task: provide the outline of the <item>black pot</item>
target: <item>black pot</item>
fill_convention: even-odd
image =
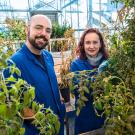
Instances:
[[[65,103],[70,101],[70,92],[68,87],[66,88],[64,88],[60,89],[61,94],[64,99],[64,101]]]

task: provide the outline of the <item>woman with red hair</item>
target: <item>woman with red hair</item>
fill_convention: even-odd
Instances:
[[[108,54],[102,34],[99,31],[99,30],[92,28],[88,28],[90,29],[85,30],[82,35],[78,44],[77,52],[77,56],[78,56],[71,64],[70,71],[72,72],[77,71],[88,70],[92,70],[95,68],[99,69],[99,71],[104,69],[103,68],[103,64],[100,66],[101,64],[102,63],[108,59]],[[85,104],[85,107],[83,107],[79,115],[80,116],[76,116],[75,121],[75,135],[76,135],[90,131],[95,134],[102,135],[104,134],[104,129],[103,131],[102,127],[104,123],[104,117],[98,117],[95,112],[94,110],[93,103],[93,99],[92,92],[89,93],[91,94],[86,94],[88,100]],[[75,95],[76,99],[76,104],[79,97],[79,93]],[[100,67],[98,66],[102,67],[102,68],[98,68]],[[77,108],[77,103],[76,106]],[[106,61],[105,63],[107,63]]]

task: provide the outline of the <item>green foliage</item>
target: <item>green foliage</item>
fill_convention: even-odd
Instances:
[[[61,44],[61,57],[62,55],[61,59],[62,63],[60,67],[60,72],[59,70],[60,74],[60,78],[59,87],[61,89],[68,88],[67,78],[67,74],[69,74],[69,70],[71,62],[75,57],[76,49],[76,40],[74,36],[74,30],[72,29],[67,30],[64,34],[64,38],[69,40],[65,40],[65,42],[62,46]],[[67,49],[67,48],[71,51],[71,55],[67,57],[66,55],[65,57],[65,52]]]
[[[52,26],[52,33],[51,38],[63,38],[64,37],[64,33],[69,29],[71,29],[71,27],[66,24],[62,25],[62,26],[57,23],[54,23]]]
[[[134,6],[130,3],[134,1],[125,1],[127,0],[123,1],[125,3],[127,7],[121,10],[119,14],[119,20],[121,23],[119,27],[115,33],[110,38],[110,42],[112,43],[110,59],[109,60],[109,66],[107,70],[99,75],[100,76],[95,76],[95,81],[92,85],[93,88],[95,92],[94,93],[94,104],[96,108],[100,108],[104,110],[104,114],[106,117],[105,128],[106,126],[106,135],[134,135],[135,131],[135,77],[135,38],[134,40],[135,34],[135,19],[134,12],[130,14],[123,11],[127,11],[127,8],[130,13],[130,8],[133,12],[132,7]]]
[[[62,26],[57,23],[54,23],[52,26],[52,33],[51,38],[54,39],[54,41],[51,42],[51,47],[52,45],[51,51],[55,51],[59,52],[63,50],[69,50],[70,49],[69,46],[68,41],[71,42],[67,39],[70,38],[72,35],[66,39],[64,39],[65,37],[65,32],[66,34],[68,30],[70,34],[72,33],[73,35],[73,32],[70,31],[73,31],[70,26],[66,25],[68,24],[62,25]],[[56,38],[64,38],[62,39],[55,40],[55,39],[58,39]]]
[[[124,8],[120,10],[118,18],[119,23],[118,23],[116,28],[117,28],[113,35],[110,36],[110,41],[112,46],[110,48],[110,52],[109,65],[107,69],[103,72],[97,75],[92,76],[96,79],[92,82],[88,82],[90,83],[93,90],[94,102],[95,110],[97,114],[98,115],[99,115],[97,110],[101,110],[104,112],[100,115],[104,115],[106,118],[105,125],[105,135],[134,135],[135,133],[135,37],[135,12],[134,8],[135,4],[133,0],[116,0],[113,2],[122,2],[126,5],[125,6]],[[79,83],[82,83],[89,79],[89,75],[85,74],[88,75],[84,77],[85,81],[83,79],[79,80]],[[75,90],[76,85],[72,85],[71,90]],[[84,85],[78,86],[83,88],[87,84],[82,84]],[[71,78],[74,78],[74,75],[72,75]],[[81,99],[81,96],[78,98]]]
[[[6,18],[5,23],[6,21],[7,27],[6,35],[5,35],[7,40],[13,40],[11,41],[20,40],[25,40],[26,38],[25,27],[26,25],[24,21],[23,20],[15,19]]]
[[[35,95],[35,89],[31,86],[25,81],[21,79],[20,75],[21,75],[20,71],[14,66],[16,65],[8,66],[6,65],[6,61],[13,52],[11,48],[5,50],[5,46],[0,46],[0,96],[0,132],[4,135],[23,135],[25,131],[25,130],[22,126],[25,119],[32,121],[33,124],[39,129],[40,133],[40,134],[47,135],[53,135],[58,134],[60,126],[60,124],[57,116],[49,109],[45,109],[44,106],[39,104],[34,101]],[[24,111],[27,107],[29,109],[34,113],[33,115],[29,117],[25,115]],[[8,70],[9,70],[10,76],[7,78],[5,78],[2,71],[3,69]],[[14,75],[17,75],[19,77],[18,79],[14,78]]]
[[[106,133],[107,135],[111,135],[113,130],[114,131],[116,131],[113,133],[125,135],[130,134],[128,135],[133,135],[133,134],[135,130],[135,121],[129,121],[128,119],[135,114],[135,101],[134,88],[132,89],[128,87],[129,85],[129,81],[128,83],[124,80],[128,78],[125,78],[123,81],[119,76],[118,78],[118,74],[112,70],[111,69],[111,64],[107,71],[104,72],[98,76],[95,76],[95,82],[91,84],[94,90],[94,102],[95,108],[99,109],[104,110],[103,114],[106,116],[106,120],[105,124],[106,128]],[[117,74],[117,76],[113,76],[116,74]],[[118,72],[120,71],[118,70],[117,70]],[[130,124],[130,129],[129,127]]]
[[[5,47],[4,45],[0,45],[0,71],[7,66],[6,60],[13,54],[13,49],[11,47],[7,47],[5,43]]]
[[[45,109],[45,112],[43,113],[39,112],[35,115],[35,119],[32,123],[39,129],[41,134],[50,135],[54,135],[59,133],[60,125],[58,118],[55,114],[54,115],[51,109]]]
[[[66,80],[68,83],[70,91],[73,96],[75,95],[79,97],[77,101],[77,109],[76,113],[78,116],[81,110],[85,105],[85,104],[88,100],[86,95],[89,95],[91,91],[91,88],[89,84],[92,82],[91,73],[93,73],[96,71],[94,70],[84,70],[82,71],[78,71],[69,73],[66,77]]]
[[[25,26],[26,25],[24,21],[19,19],[16,19],[6,18],[5,22],[6,24],[6,26],[2,32],[0,32],[0,39],[4,39],[5,41],[9,40],[10,41],[19,41],[17,40],[22,41],[24,41],[26,39]]]

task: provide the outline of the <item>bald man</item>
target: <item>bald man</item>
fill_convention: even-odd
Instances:
[[[39,14],[31,17],[31,18],[26,29],[26,33],[27,37],[26,42],[20,50],[14,54],[11,58],[15,63],[16,65],[20,70],[22,79],[26,80],[28,83],[35,87],[35,101],[36,101],[41,104],[44,104],[46,108],[50,107],[53,111],[59,117],[61,124],[60,132],[59,135],[64,135],[64,120],[65,108],[64,104],[61,103],[60,98],[59,92],[58,85],[54,69],[54,63],[53,59],[51,55],[48,51],[45,50],[45,47],[48,45],[52,30],[52,25],[50,19],[44,15],[39,15]],[[39,131],[28,121],[24,122],[25,131],[25,135],[39,135]]]

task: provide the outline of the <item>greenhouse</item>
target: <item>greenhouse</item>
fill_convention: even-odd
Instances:
[[[19,0],[0,0],[0,135],[135,135],[135,0]]]

